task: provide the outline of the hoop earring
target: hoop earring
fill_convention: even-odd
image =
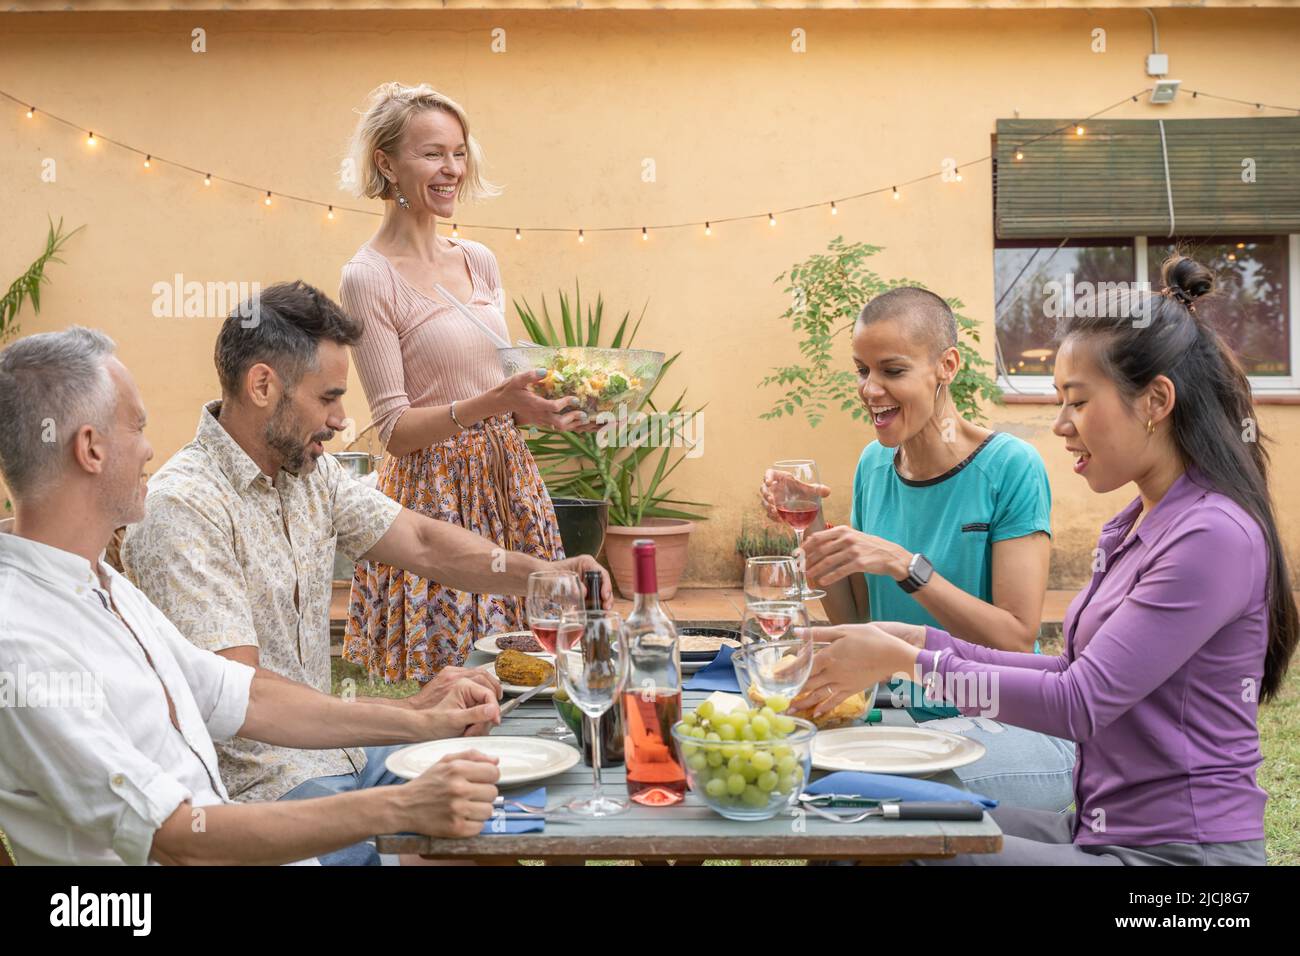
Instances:
[[[1154,434],[1155,428],[1154,422],[1149,419],[1146,425],[1148,435]]]

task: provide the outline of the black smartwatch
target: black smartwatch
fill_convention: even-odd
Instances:
[[[917,553],[912,556],[908,566],[908,576],[902,580],[896,581],[902,590],[910,594],[915,592],[928,583],[933,572],[933,568],[930,562],[921,553]]]

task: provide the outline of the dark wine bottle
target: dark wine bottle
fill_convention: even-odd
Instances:
[[[624,736],[621,709],[616,701],[599,719],[601,767],[618,766],[624,764]],[[585,605],[588,610],[601,610],[602,575],[596,571],[583,572],[583,582],[586,590]],[[591,722],[583,719],[581,739],[584,763],[589,767],[592,763]]]

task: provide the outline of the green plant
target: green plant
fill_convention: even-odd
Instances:
[[[658,417],[660,443],[645,442],[623,445],[607,440],[611,426],[599,433],[535,432],[526,440],[552,496],[608,500],[610,524],[636,527],[651,518],[676,518],[701,521],[706,517],[698,512],[708,504],[673,498],[673,488],[665,488],[666,481],[688,456],[685,450],[674,456],[673,449],[689,443],[682,431],[704,410],[684,411],[685,389],[664,413],[653,402],[654,392],[681,352],[665,360],[659,379],[636,409],[627,410],[630,425],[641,412]],[[540,317],[525,300],[514,305],[529,338],[538,345],[631,348],[645,310],[629,331],[630,312],[625,313],[608,345],[601,345],[604,306],[602,296],[583,313],[579,286],[571,303],[565,292],[559,292],[560,327],[557,331],[543,296]]]
[[[745,558],[767,555],[792,555],[796,545],[795,535],[783,526],[778,526],[764,516],[754,519],[750,514],[742,516],[741,529],[736,539],[735,546],[736,553]]]
[[[886,280],[866,266],[865,261],[883,248],[858,242],[847,246],[841,236],[830,241],[827,253],[817,253],[778,276],[775,282],[790,281],[784,291],[791,296],[791,305],[781,317],[790,320],[793,331],[800,334],[799,349],[805,362],[776,368],[760,384],[782,386],[786,392],[762,418],[773,419],[802,410],[811,426],[817,427],[832,406],[851,413],[855,421],[869,418],[859,399],[855,372],[840,366],[833,353],[837,338],[851,329],[862,307],[872,298],[890,289],[921,284],[907,279]],[[959,331],[958,348],[963,364],[949,388],[959,414],[973,422],[984,423],[979,400],[1000,402],[1000,390],[983,369],[992,365],[969,342],[979,342],[978,324],[958,311],[964,306],[958,299],[946,299],[956,316]]]
[[[25,300],[30,299],[34,313],[40,314],[40,286],[43,281],[50,281],[44,274],[45,266],[50,262],[64,262],[58,255],[65,243],[83,227],[79,227],[68,233],[64,234],[62,218],[55,226],[51,218],[44,252],[32,263],[25,272],[12,282],[4,296],[0,300],[0,344],[12,336],[17,330],[16,316]]]

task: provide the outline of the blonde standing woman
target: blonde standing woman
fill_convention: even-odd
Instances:
[[[379,489],[409,509],[468,528],[508,549],[551,560],[564,558],[553,505],[517,425],[573,430],[587,425],[585,414],[569,409],[568,400],[543,400],[527,388],[541,375],[532,370],[506,379],[494,343],[479,321],[508,341],[500,273],[494,254],[482,243],[439,235],[438,220],[451,220],[458,201],[482,199],[500,192],[483,178],[481,151],[462,107],[427,85],[384,84],[374,90],[351,143],[359,196],[384,199],[384,218],[378,230],[342,269],[341,303],[365,328],[353,354],[373,419],[388,454],[379,472]],[[522,598],[460,591],[383,564],[358,563],[351,589],[344,658],[365,667],[374,679],[429,681],[444,667],[463,664],[477,637],[526,627]]]

